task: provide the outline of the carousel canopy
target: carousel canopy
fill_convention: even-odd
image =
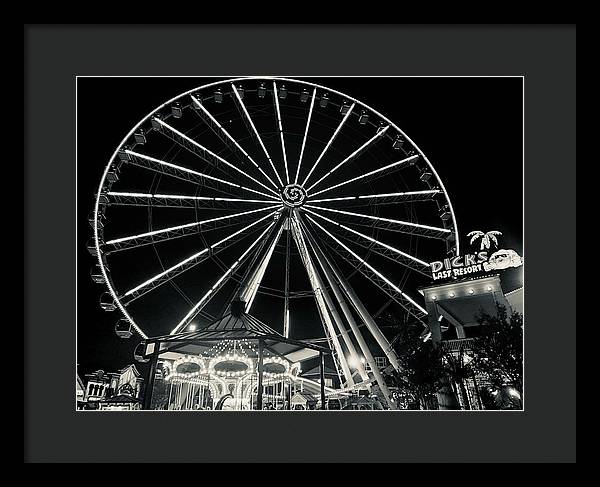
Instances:
[[[294,340],[285,337],[251,315],[246,313],[234,314],[230,312],[197,330],[183,333],[153,337],[146,340],[146,353],[151,354],[155,346],[159,346],[161,354],[170,353],[200,355],[214,347],[215,343],[226,340],[242,340],[255,341],[262,340],[264,347],[264,353],[283,357],[292,362],[299,362],[314,357],[320,353],[330,353],[330,349],[319,345],[310,340]]]

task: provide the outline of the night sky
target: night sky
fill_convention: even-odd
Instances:
[[[428,157],[444,183],[456,213],[462,253],[479,248],[469,246],[465,235],[472,230],[501,230],[500,247],[513,249],[523,256],[522,157],[522,78],[305,78],[311,81],[348,94],[380,112],[400,127]],[[78,299],[77,362],[80,376],[98,369],[113,371],[133,362],[133,349],[140,339],[136,336],[124,341],[114,334],[114,324],[120,316],[118,311],[108,313],[99,308],[98,299],[106,287],[92,283],[88,273],[96,260],[87,253],[86,244],[93,234],[87,220],[104,168],[115,149],[129,130],[154,108],[180,93],[219,80],[202,78],[79,78],[78,83]],[[130,311],[145,323],[156,323],[155,328],[145,331],[150,335],[165,334],[190,306],[178,291],[184,290],[189,300],[196,301],[221,274],[219,263],[209,262],[189,271],[177,282],[180,290],[166,284],[137,301]],[[147,278],[161,270],[157,265],[171,265],[199,248],[197,237],[187,236],[157,250],[152,246],[124,251],[109,259],[115,280],[124,286]],[[192,194],[189,182],[175,186],[165,178],[158,180],[140,169],[127,174],[114,190],[149,192],[149,187],[180,194]],[[293,338],[321,337],[313,298],[292,299]],[[121,236],[149,229],[146,208],[109,208],[108,221],[113,222],[115,235]],[[386,297],[343,262],[337,262],[372,313],[387,301]],[[258,296],[252,313],[280,332],[279,318],[283,305],[282,299],[265,294]],[[153,214],[155,229],[192,221],[195,215],[181,209],[162,209]],[[408,293],[417,297],[416,287],[428,283],[403,274],[387,261],[369,260],[391,278],[403,282]],[[416,186],[409,172],[402,179],[384,178],[373,183],[371,193],[408,189],[427,189]],[[269,288],[281,290],[283,254],[279,245],[263,284]],[[233,281],[225,287],[206,310],[217,317],[236,286]],[[502,276],[504,290],[509,291],[522,285],[523,268],[506,271]],[[306,275],[297,261],[292,267],[292,291],[308,290]],[[347,155],[357,144],[350,135],[331,148],[331,158]],[[166,155],[189,167],[195,162],[190,153],[165,151]],[[241,241],[240,246],[220,255],[221,266],[230,264],[244,247]],[[361,165],[378,162],[359,159],[347,168],[347,176],[366,172]],[[397,234],[387,237],[386,243],[415,245]],[[316,149],[308,149],[304,161],[314,161],[322,147],[315,142]],[[297,159],[296,142],[291,138],[287,147],[290,161]],[[265,142],[274,159],[280,140],[273,138]],[[408,212],[430,203],[416,203],[397,211]],[[331,108],[331,123],[334,128],[341,115]],[[285,117],[294,113],[283,103],[281,113],[286,128]],[[429,260],[441,260],[444,256],[441,251],[438,257],[428,254]],[[402,218],[409,214],[387,213],[391,217]],[[260,152],[252,153],[260,165]],[[220,120],[226,122],[228,113],[224,111]],[[349,210],[367,213],[365,207]],[[436,223],[426,218],[420,223]],[[218,236],[206,237],[210,243]],[[250,243],[256,235],[243,241]],[[419,251],[431,250],[423,245]],[[328,160],[322,162],[325,171]]]

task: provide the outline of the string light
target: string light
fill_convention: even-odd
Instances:
[[[197,355],[185,355],[173,361],[164,360],[159,363],[164,371],[164,379],[179,388],[173,394],[175,409],[193,409],[196,393],[188,387],[201,387],[197,390],[198,398],[203,397],[202,387],[207,389],[213,398],[228,392],[232,394],[236,409],[251,407],[253,396],[258,385],[258,370],[257,347],[253,341],[243,338],[223,340],[216,343],[210,348]],[[298,381],[301,370],[301,363],[293,363],[277,354],[263,357],[263,387],[276,387],[275,394],[266,394],[271,400],[284,401],[285,389],[282,385],[287,381]],[[194,363],[199,369],[192,372],[177,372],[181,367]],[[269,365],[281,366],[281,371],[277,372],[264,370]],[[227,370],[234,364],[239,367],[243,363],[244,370]],[[203,399],[199,399],[198,405],[205,404]],[[191,394],[188,398],[185,394]]]

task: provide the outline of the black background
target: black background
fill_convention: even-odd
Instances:
[[[459,228],[463,253],[479,248],[469,245],[465,234],[472,230],[499,230],[503,232],[500,242],[501,248],[511,248],[522,254],[523,170],[523,79],[519,77],[438,78],[310,78],[306,79],[352,96],[384,114],[398,125],[423,150],[440,175],[453,204]],[[85,244],[91,233],[87,220],[105,164],[127,132],[152,109],[180,93],[219,80],[212,78],[78,78],[78,220],[79,236],[78,257],[78,373],[83,374],[99,369],[115,370],[132,362],[132,350],[138,342],[137,335],[127,341],[117,338],[112,329],[118,312],[106,313],[99,308],[98,297],[104,287],[90,282],[88,269],[95,260],[86,253]],[[163,319],[173,321],[188,309],[173,290],[163,298],[170,301],[169,306],[159,306],[155,312],[168,315]],[[374,312],[380,307],[364,280],[354,279],[354,287]],[[523,270],[507,270],[502,274],[505,292],[521,286]],[[323,336],[317,319],[300,319],[309,330],[295,330],[298,338]],[[264,312],[256,316],[277,329],[277,321]],[[406,290],[418,299],[415,281]],[[292,273],[292,279],[306,280],[304,274]],[[145,329],[150,336],[167,332]],[[392,269],[380,268],[393,278]],[[134,252],[126,260],[139,257]],[[107,107],[99,112],[97,107]]]
[[[576,457],[576,339],[575,232],[575,196],[576,32],[574,26],[265,26],[27,26],[25,30],[25,340],[25,447],[24,460],[41,462],[90,461],[196,462],[200,461],[433,462],[573,462]],[[152,413],[110,414],[79,413],[74,408],[76,301],[75,254],[79,241],[75,233],[75,75],[235,75],[239,73],[295,75],[525,75],[525,244],[527,248],[525,412],[437,412],[344,414],[232,413],[201,415]],[[230,448],[232,431],[253,441],[247,448]],[[294,438],[283,448],[274,448],[269,431]],[[556,265],[557,250],[569,260],[569,265]],[[47,218],[49,201],[55,218]],[[557,383],[562,394],[554,399]]]

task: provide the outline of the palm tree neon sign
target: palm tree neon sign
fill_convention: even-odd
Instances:
[[[470,232],[467,236],[471,238],[470,244],[473,244],[477,239],[481,239],[481,243],[480,250],[490,249],[492,241],[497,249],[498,243],[497,237],[503,234],[499,231],[493,231],[483,232],[478,230]]]

